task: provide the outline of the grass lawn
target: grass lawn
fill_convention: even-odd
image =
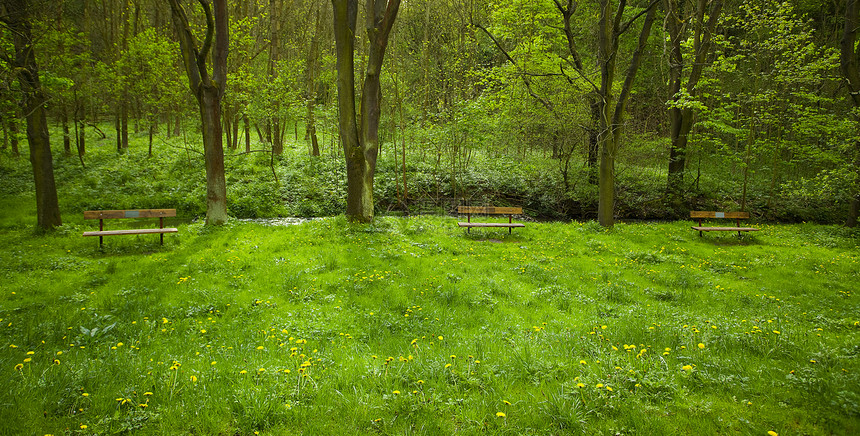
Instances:
[[[341,216],[286,227],[234,221],[217,230],[186,222],[159,247],[157,235],[105,237],[105,248],[80,233],[98,226],[71,216],[59,231],[43,236],[15,224],[7,207],[0,242],[0,393],[0,434],[339,434],[692,434],[860,434],[860,261],[859,238],[843,228],[813,225],[767,225],[741,239],[729,233],[698,236],[688,222],[620,224],[607,233],[593,223],[528,223],[524,230],[463,232],[450,217],[378,218],[375,226],[349,226]]]

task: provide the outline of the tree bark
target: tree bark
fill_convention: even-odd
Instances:
[[[245,137],[245,142],[246,152],[250,152],[251,150],[250,139],[251,136],[249,120],[247,114],[243,114],[244,131]]]
[[[15,51],[14,65],[23,96],[22,106],[27,123],[27,135],[34,178],[37,208],[37,226],[42,229],[49,230],[62,224],[55,182],[45,106],[46,99],[41,86],[33,45],[28,1],[24,0],[3,0],[1,4],[3,11],[3,18],[13,36],[13,43]]]
[[[63,134],[63,147],[65,156],[71,156],[71,142],[67,108],[66,108],[64,104],[62,108],[61,119]]]
[[[226,0],[214,0],[214,11],[208,0],[198,0],[206,16],[206,33],[202,46],[198,49],[196,40],[192,34],[186,14],[178,0],[169,0],[176,30],[179,37],[182,57],[192,93],[197,99],[200,112],[202,126],[207,188],[207,206],[206,225],[221,225],[227,221],[226,183],[225,178],[220,105],[226,83],[226,63],[228,52],[228,22]],[[213,37],[215,41],[212,56],[212,77],[207,67],[207,58],[212,47]]]
[[[18,133],[19,135],[18,122],[15,117],[11,117],[8,121],[8,127],[10,139],[10,145],[12,153],[15,158],[20,156],[19,144],[19,140]]]
[[[311,145],[310,156],[320,156],[318,140],[316,130],[315,113],[316,91],[316,79],[318,74],[319,64],[319,40],[322,33],[322,20],[320,12],[320,7],[316,5],[315,16],[315,32],[312,38],[307,58],[306,75],[306,104],[307,108],[306,123],[306,139],[311,140]]]
[[[601,146],[598,188],[598,221],[601,226],[610,227],[614,226],[615,196],[615,162],[621,133],[622,121],[632,87],[653,22],[656,8],[656,0],[649,5],[637,45],[629,64],[621,90],[617,98],[612,93],[619,42],[619,38],[640,14],[622,25],[623,14],[626,4],[625,0],[620,1],[613,19],[610,15],[611,0],[600,0],[600,15],[598,41],[598,61],[601,73],[600,96],[601,128],[597,138]]]
[[[860,108],[860,51],[857,46],[858,28],[860,21],[860,5],[857,0],[847,0],[844,19],[845,23],[842,39],[840,43],[840,61],[843,77],[846,83],[852,103],[855,109]],[[860,141],[855,140],[853,161],[855,162],[854,168],[855,174],[854,181],[851,187],[852,190],[849,194],[851,198],[846,226],[851,227],[856,227],[860,210]],[[855,118],[855,129],[860,133],[860,118]]]
[[[360,119],[356,115],[355,104],[354,53],[357,10],[357,0],[332,0],[334,11],[334,29],[337,56],[339,116],[339,129],[346,161],[347,177],[347,205],[346,216],[352,222],[371,222],[374,216],[373,201],[373,184],[378,151],[378,132],[381,98],[380,73],[389,36],[400,5],[400,0],[370,0],[366,1],[367,35],[370,43],[360,107]]]

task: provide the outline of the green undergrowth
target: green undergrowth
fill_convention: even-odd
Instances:
[[[0,389],[5,394],[0,410],[0,434],[511,434],[781,434],[857,434],[860,428],[860,310],[856,288],[860,266],[857,234],[841,228],[812,225],[763,225],[762,231],[739,238],[730,234],[696,234],[687,223],[619,224],[609,232],[594,223],[531,223],[515,232],[474,230],[468,235],[449,217],[379,218],[373,226],[350,226],[342,216],[287,226],[231,221],[220,229],[185,223],[160,246],[156,235],[105,238],[105,245],[79,235],[84,224],[72,223],[51,234],[36,234],[28,227],[6,227],[0,235]]]

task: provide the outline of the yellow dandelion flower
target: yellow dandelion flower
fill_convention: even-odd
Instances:
[[[82,394],[83,397],[88,397],[89,395],[90,394],[85,392],[83,393]]]
[[[595,386],[598,388],[603,388],[604,386],[603,384],[599,383]]]
[[[699,343],[698,346],[699,349],[703,349],[705,348],[705,344],[701,343]]]
[[[505,418],[506,416],[506,414],[502,412],[498,412],[497,411],[496,416],[500,418]]]
[[[510,406],[512,404],[509,401],[505,400],[502,402],[506,405]]]
[[[190,375],[190,380],[192,383],[196,383],[198,379],[197,378],[196,376],[192,375],[191,377]]]
[[[682,368],[682,370],[686,371],[690,371],[692,370],[692,366],[690,365],[684,365]]]
[[[579,363],[585,365],[587,362],[584,360],[580,360]]]
[[[606,390],[611,392],[612,391],[614,390],[610,387],[608,386],[607,385]]]
[[[147,396],[152,396],[153,394],[154,393],[147,391],[149,392],[146,392],[142,395]]]
[[[246,370],[242,370],[238,373],[241,375],[247,374],[247,371]]]
[[[441,336],[438,336],[438,340],[441,341],[444,339],[443,336],[439,335]]]
[[[780,331],[776,330],[771,331],[775,334],[779,335],[780,333]]]
[[[259,350],[263,350],[264,348],[263,346],[259,346],[255,349]]]
[[[395,395],[400,395],[401,392],[398,390],[394,390],[392,393]]]
[[[25,354],[29,355],[33,355],[36,353],[33,351],[29,351]]]
[[[27,363],[31,362],[32,359],[30,358],[26,358],[22,361],[25,363]]]
[[[88,428],[88,426],[84,424],[81,424],[80,427],[80,429],[84,430]]]
[[[56,359],[54,359],[53,362],[54,365],[59,365],[61,363],[60,360]]]
[[[577,383],[577,387],[580,388],[584,388],[585,386],[585,384],[581,383]]]
[[[257,370],[259,371],[257,372],[261,372],[261,373],[266,371],[265,368],[261,368]]]
[[[769,432],[768,430],[768,435],[771,436],[778,436],[778,433],[772,430],[770,430]]]

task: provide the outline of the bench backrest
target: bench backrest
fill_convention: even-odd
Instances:
[[[516,215],[522,214],[522,207],[492,207],[470,206],[458,206],[458,213],[463,214],[493,214]]]
[[[113,210],[91,211],[84,211],[83,214],[85,219],[108,219],[131,218],[147,218],[176,217],[176,209],[141,209],[139,210]]]
[[[742,219],[748,219],[750,216],[748,212],[726,212],[704,211],[690,211],[690,218],[719,218]]]

